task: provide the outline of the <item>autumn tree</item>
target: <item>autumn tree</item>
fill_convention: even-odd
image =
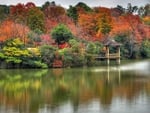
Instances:
[[[24,4],[19,3],[16,5],[14,5],[10,7],[10,15],[11,19],[15,20],[13,21],[21,22],[25,23],[27,15],[27,12]]]
[[[20,3],[16,4],[18,5],[12,5],[10,8],[10,13],[15,16],[22,15],[24,15],[25,11],[25,5]]]
[[[96,21],[95,14],[90,13],[92,14],[90,14],[86,13],[84,14],[80,14],[79,17],[79,22],[78,23],[87,34],[92,35],[96,32]]]
[[[25,7],[27,11],[32,8],[35,8],[36,6],[33,2],[29,2],[25,4]]]
[[[10,20],[5,20],[5,22],[4,20],[0,26],[0,41],[3,41],[4,43],[4,41],[9,39],[12,38],[18,37],[25,43],[27,39],[26,40],[27,36],[28,32],[29,32],[29,28],[26,26],[22,24],[20,24]]]
[[[46,33],[48,33],[56,26],[60,23],[64,23],[64,17],[66,17],[66,12],[64,8],[56,4],[54,3],[56,2],[47,2],[49,1],[45,2],[46,3],[42,6],[42,10],[44,14],[45,18],[45,25]],[[67,18],[66,22],[68,20]]]
[[[97,36],[100,35],[104,35],[105,37],[106,34],[110,34],[109,33],[112,29],[113,25],[112,27],[112,23],[111,10],[107,8],[101,7],[97,7],[94,9],[96,13],[95,17],[96,15],[96,20],[97,20],[96,24]]]
[[[55,2],[51,2],[50,4],[50,2],[46,2],[45,5],[44,4],[42,8],[45,16],[45,17],[49,19],[53,19],[57,21],[61,21],[60,18],[62,16],[66,14],[64,13],[66,13],[64,8],[55,4]]]
[[[23,25],[27,25],[27,21],[28,13],[29,10],[36,7],[34,3],[30,2],[26,3],[28,4],[23,4],[19,3],[16,5],[14,5],[10,7],[10,15],[11,19],[18,23],[25,24]]]

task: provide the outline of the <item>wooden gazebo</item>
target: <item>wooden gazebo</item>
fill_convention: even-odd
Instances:
[[[119,65],[120,63],[120,48],[121,44],[117,42],[113,39],[112,38],[108,38],[104,40],[103,43],[103,44],[105,47],[104,46],[105,50],[104,55],[100,55],[95,58],[98,59],[106,59],[107,61],[108,66],[110,64],[110,60],[112,59],[116,60]],[[115,53],[110,53],[110,47],[115,47],[116,51]]]

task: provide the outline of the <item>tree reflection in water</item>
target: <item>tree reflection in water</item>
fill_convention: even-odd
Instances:
[[[149,76],[146,76],[140,73],[137,73],[137,70],[133,70],[125,71],[121,70],[121,67],[93,67],[91,68],[87,68],[61,69],[39,70],[0,70],[0,112],[7,113],[7,110],[13,110],[9,113],[21,112],[30,113],[36,113],[40,112],[41,113],[45,110],[48,111],[45,113],[54,113],[58,111],[61,113],[75,113],[73,112],[81,113],[93,111],[98,112],[102,110],[104,113],[108,110],[112,109],[111,107],[115,105],[119,100],[120,107],[123,100],[129,104],[139,104],[135,102],[144,95],[143,99],[150,97],[150,80]],[[149,105],[150,101],[145,100]]]

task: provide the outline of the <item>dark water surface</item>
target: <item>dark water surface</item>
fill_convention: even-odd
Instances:
[[[50,69],[46,70],[30,69],[22,69],[10,70],[0,69],[0,113],[149,113],[150,109],[150,60],[144,60],[146,61],[130,62],[126,63],[119,66],[105,66],[86,68],[62,69]]]

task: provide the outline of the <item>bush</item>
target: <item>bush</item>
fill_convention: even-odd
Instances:
[[[95,42],[96,48],[96,54],[98,54],[102,52],[103,50],[102,51],[103,47],[102,43],[98,42]]]
[[[71,46],[72,52],[74,52],[79,53],[80,49],[80,44],[77,40],[73,39],[71,39],[70,38],[69,43]]]
[[[94,43],[90,42],[87,44],[86,51],[87,53],[92,54],[96,54],[97,50],[96,45]]]
[[[52,67],[52,64],[55,57],[55,53],[57,49],[57,48],[54,47],[49,45],[44,45],[40,47],[41,59],[42,61],[48,65],[48,67]]]
[[[84,56],[79,53],[75,54],[73,54],[72,57],[73,61],[72,62],[72,66],[75,67],[83,66],[85,63],[85,61]]]
[[[22,66],[24,68],[48,68],[47,64],[44,63],[39,60],[36,60],[30,59],[29,58],[25,61],[23,61]]]
[[[65,48],[63,49],[62,49],[58,51],[61,56],[63,57],[63,61],[64,67],[71,67],[72,66],[73,56],[72,58],[72,53],[70,48]]]
[[[35,48],[31,50],[31,48],[29,49],[25,48],[23,43],[19,40],[21,39],[15,38],[17,39],[12,39],[5,42],[5,46],[2,49],[0,55],[0,60],[3,61],[4,65],[5,64],[7,65],[3,68],[46,68],[47,66],[46,64],[41,62],[41,60],[39,50],[38,48]]]
[[[23,43],[21,42],[19,38],[14,38],[16,39],[11,39],[5,42],[5,46],[2,48],[2,52],[0,56],[2,57],[0,58],[4,57],[3,58],[7,63],[11,63],[18,64],[22,63],[23,59],[21,58],[25,57],[29,57],[30,55],[29,51],[25,48]]]
[[[78,53],[76,53],[72,52],[72,48],[64,48],[66,49],[59,50],[59,54],[63,57],[63,61],[64,67],[72,67],[83,66],[85,61],[84,60],[84,56],[82,54]]]
[[[91,66],[94,65],[95,60],[92,54],[85,54],[85,63],[87,66]]]

